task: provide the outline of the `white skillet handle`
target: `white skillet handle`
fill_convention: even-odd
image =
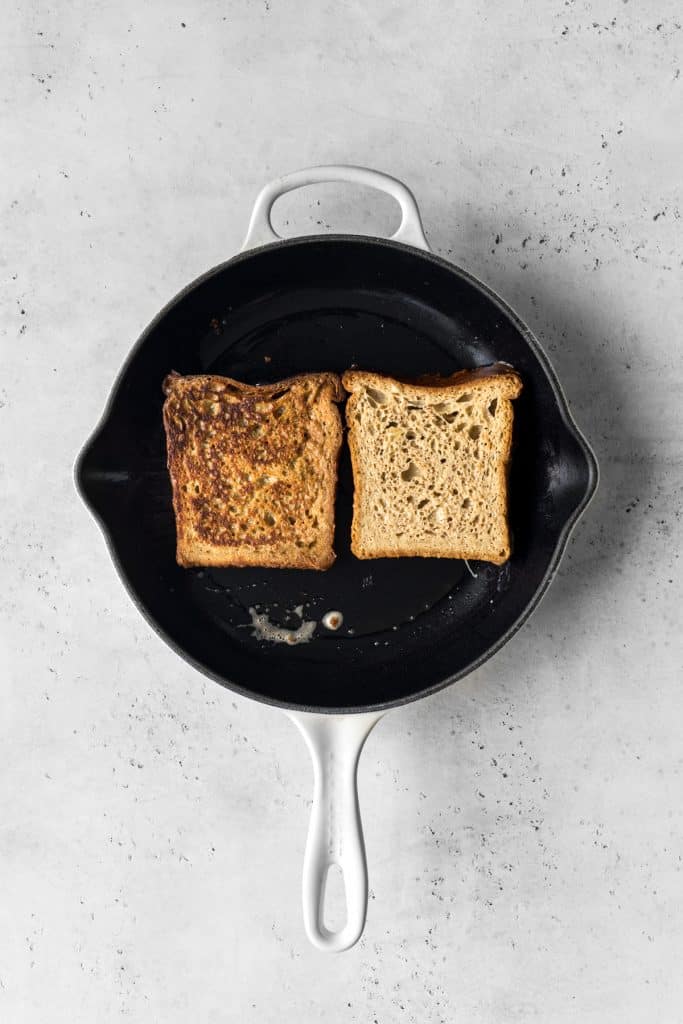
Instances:
[[[361,750],[372,728],[382,718],[382,713],[330,715],[301,712],[286,712],[304,736],[312,758],[314,774],[314,795],[303,869],[303,913],[305,930],[312,944],[323,951],[338,952],[348,949],[360,938],[365,924],[368,894],[367,870],[357,791],[357,766]],[[346,923],[336,933],[326,927],[324,921],[325,885],[329,867],[337,864],[343,872],[346,900]]]
[[[406,185],[389,175],[370,169],[347,165],[330,165],[304,169],[282,176],[264,187],[256,199],[242,251],[282,240],[274,230],[271,221],[271,210],[276,200],[286,193],[308,185],[330,182],[345,182],[371,187],[384,192],[393,197],[401,207],[401,222],[396,232],[391,236],[391,240],[401,242],[429,252],[429,246],[424,234],[419,211],[415,198]]]

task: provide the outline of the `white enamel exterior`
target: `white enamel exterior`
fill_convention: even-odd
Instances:
[[[288,192],[307,186],[323,183],[350,183],[373,188],[392,196],[398,203],[401,209],[401,222],[396,232],[391,236],[391,240],[429,251],[429,246],[424,234],[419,211],[415,198],[406,185],[391,176],[368,168],[346,165],[328,165],[299,170],[280,177],[265,186],[256,199],[242,251],[258,247],[281,240],[271,224],[271,211],[276,200]]]
[[[348,949],[357,942],[363,931],[367,910],[368,882],[365,852],[357,788],[357,768],[360,754],[369,733],[382,716],[382,712],[352,715],[331,715],[289,711],[288,715],[303,735],[312,758],[314,781],[313,802],[304,861],[302,894],[304,926],[309,939],[318,949],[329,952],[338,952]],[[338,931],[331,931],[324,923],[325,888],[328,869],[337,864],[343,873],[346,901],[346,922]]]

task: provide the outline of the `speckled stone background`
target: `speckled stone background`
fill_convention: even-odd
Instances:
[[[527,0],[292,2],[13,0],[4,9],[2,29],[2,360],[0,378],[0,860],[0,1018],[8,1024],[106,1024],[110,1022],[448,1022],[675,1022],[683,1020],[683,687],[681,683],[681,164],[681,8],[675,0]],[[189,280],[239,249],[257,188],[285,170],[335,160],[377,166],[405,179],[416,192],[432,246],[500,290],[541,337],[602,465],[602,485],[540,610],[507,647],[466,682],[385,718],[368,742],[360,773],[372,891],[366,936],[349,954],[330,958],[309,949],[301,928],[299,885],[311,783],[304,744],[283,714],[232,696],[179,661],[147,627],[122,590],[98,530],[74,493],[71,464],[102,410],[111,382],[133,341],[159,308]],[[282,200],[276,220],[286,233],[332,228],[384,233],[397,221],[390,199],[367,192],[328,186]]]

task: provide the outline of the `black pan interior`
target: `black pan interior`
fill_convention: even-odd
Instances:
[[[103,526],[122,577],[147,619],[178,652],[216,680],[258,699],[286,706],[338,711],[391,705],[415,698],[465,674],[501,645],[523,621],[551,578],[569,527],[593,492],[596,473],[592,456],[574,427],[545,358],[514,315],[473,279],[440,259],[380,240],[328,236],[287,242],[241,256],[205,276],[174,300],[143,335],[122,371],[101,424],[81,455],[76,472],[81,492]],[[352,483],[347,450],[342,453],[337,511],[336,564],[326,573],[279,570],[182,570],[174,562],[175,533],[161,419],[163,377],[173,368],[181,373],[215,372],[253,383],[278,380],[301,371],[346,369],[352,365],[402,376],[449,372],[506,360],[521,373],[525,389],[516,404],[509,506],[515,553],[504,567],[447,560],[410,559],[358,561],[349,550]],[[251,625],[254,614],[265,615],[271,623],[293,629],[303,620],[317,623],[311,642],[291,646],[258,639]],[[320,621],[332,609],[343,613],[343,627],[332,633]]]

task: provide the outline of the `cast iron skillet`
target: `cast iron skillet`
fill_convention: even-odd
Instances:
[[[196,668],[243,695],[287,709],[307,740],[314,762],[315,794],[304,868],[304,921],[310,940],[322,949],[341,950],[353,944],[363,931],[367,899],[367,876],[356,789],[357,758],[370,729],[387,709],[425,696],[467,675],[509,640],[535,607],[554,576],[569,533],[597,487],[597,462],[571,417],[553,370],[530,331],[501,299],[474,277],[429,252],[414,197],[399,181],[363,168],[329,167],[296,172],[265,187],[257,200],[242,253],[196,280],[166,306],[139,339],[121,371],[101,421],[80,456],[76,470],[78,489],[101,525],[116,566],[134,601],[159,635]],[[356,560],[349,549],[352,484],[348,452],[343,449],[337,505],[336,564],[328,572],[244,569],[203,571],[179,569],[174,558],[175,533],[161,416],[163,379],[168,372],[225,374],[250,383],[276,381],[302,371],[343,370],[353,365],[398,376],[451,372],[505,360],[520,372],[525,389],[516,403],[509,499],[514,554],[505,566],[436,559]],[[391,240],[339,235],[281,240],[272,229],[269,213],[276,198],[294,188],[322,181],[352,181],[386,191],[401,204],[402,224]],[[347,924],[334,933],[324,925],[324,881],[333,862],[343,869],[347,901]],[[311,642],[291,646],[260,640],[251,625],[256,613],[293,630],[304,620],[318,622]],[[345,620],[337,633],[320,624],[325,611],[340,610]]]

